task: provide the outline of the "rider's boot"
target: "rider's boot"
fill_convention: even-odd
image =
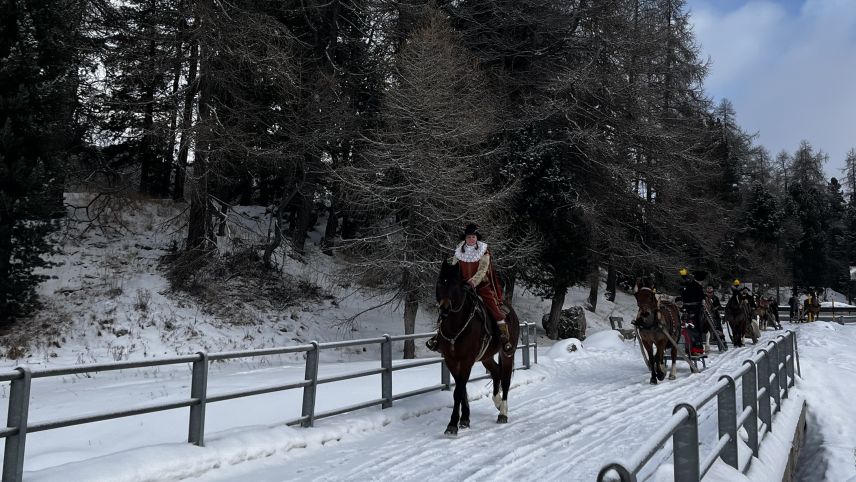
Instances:
[[[500,337],[503,343],[502,348],[505,353],[512,352],[513,348],[510,342],[510,336],[508,327],[507,323],[503,320],[497,322],[500,334]]]
[[[437,351],[438,349],[438,345],[437,334],[435,334],[427,340],[426,340],[425,344],[428,349],[432,351]]]

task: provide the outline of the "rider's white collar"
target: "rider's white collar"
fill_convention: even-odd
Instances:
[[[459,261],[468,262],[478,262],[486,252],[488,247],[487,244],[478,240],[475,246],[468,246],[462,241],[455,250],[454,255]]]

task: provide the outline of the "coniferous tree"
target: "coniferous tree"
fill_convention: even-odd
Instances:
[[[71,145],[73,110],[75,101],[78,60],[75,47],[80,37],[79,27],[84,14],[80,2],[41,3],[37,2],[4,2],[0,12],[0,323],[32,311],[36,302],[35,286],[45,277],[36,270],[49,264],[43,256],[52,250],[46,237],[53,227],[51,218],[58,214],[56,195],[62,191],[65,150]]]
[[[434,283],[438,262],[448,256],[464,223],[474,221],[487,225],[495,208],[497,194],[480,170],[491,159],[479,148],[496,129],[496,116],[484,88],[485,80],[440,13],[427,8],[420,26],[412,33],[396,57],[395,79],[381,105],[381,125],[361,152],[360,158],[336,171],[352,210],[361,210],[369,215],[361,230],[362,237],[347,240],[343,248],[352,261],[349,275],[391,293],[391,299],[404,302],[404,333],[413,333],[421,298]],[[411,342],[405,344],[404,357],[415,357],[415,345]]]

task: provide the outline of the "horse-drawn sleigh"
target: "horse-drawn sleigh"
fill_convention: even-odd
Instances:
[[[650,383],[654,385],[665,378],[665,355],[669,349],[672,363],[669,379],[676,379],[676,364],[678,353],[688,363],[693,373],[699,371],[699,363],[706,368],[706,359],[710,349],[710,336],[714,339],[720,351],[725,351],[727,347],[725,341],[720,337],[714,317],[717,316],[708,300],[704,300],[698,319],[689,315],[687,311],[682,310],[680,304],[658,296],[651,284],[638,280],[634,291],[638,308],[637,316],[633,323],[636,327],[643,356],[651,373]],[[758,335],[753,329],[752,320],[752,311],[748,299],[736,293],[724,307],[725,320],[730,332],[732,344],[737,347],[742,347],[744,337],[752,338],[753,343],[757,343]],[[703,350],[696,352],[694,339],[700,337],[705,340]],[[697,335],[691,336],[691,330],[697,330]]]

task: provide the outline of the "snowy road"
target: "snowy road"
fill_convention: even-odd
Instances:
[[[555,346],[534,370],[516,372],[510,396],[510,421],[508,425],[495,425],[496,411],[487,396],[488,388],[484,381],[470,384],[471,406],[472,428],[461,432],[457,438],[449,439],[441,435],[450,416],[451,394],[446,393],[446,406],[378,426],[356,435],[342,437],[313,450],[294,450],[235,465],[225,465],[201,475],[198,480],[280,481],[285,480],[411,480],[429,477],[433,480],[594,480],[600,467],[611,459],[628,457],[671,414],[675,403],[696,398],[714,384],[719,376],[735,371],[758,347],[752,346],[712,354],[706,371],[691,376],[685,363],[679,362],[678,379],[651,386],[637,346],[600,336],[581,351],[561,353],[563,345]],[[702,445],[709,447],[715,438],[714,413],[709,405],[700,415]],[[645,478],[662,461],[670,458],[669,444],[651,461],[641,475]],[[778,334],[768,331],[758,346]],[[322,431],[326,422],[318,421],[317,429]]]

